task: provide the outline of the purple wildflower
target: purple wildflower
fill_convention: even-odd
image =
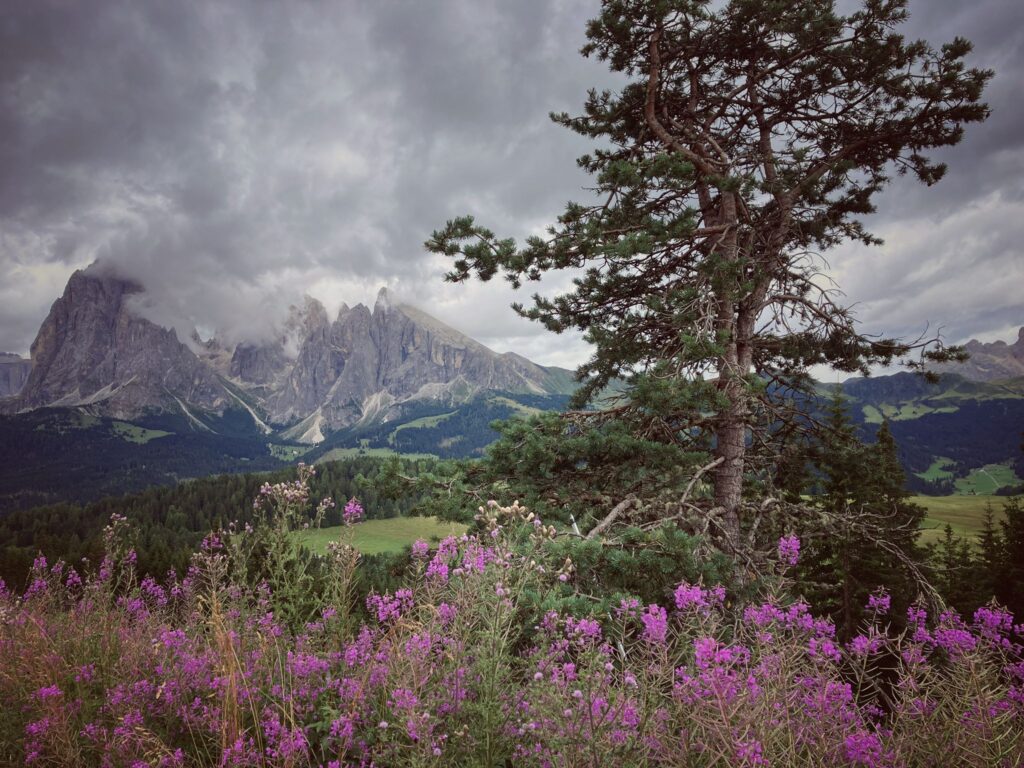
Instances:
[[[364,510],[359,501],[353,496],[346,504],[343,510],[342,516],[344,525],[351,525],[357,522],[363,518]]]
[[[795,566],[798,562],[800,550],[800,539],[794,535],[790,535],[779,538],[778,547],[778,555],[781,562],[790,567]]]

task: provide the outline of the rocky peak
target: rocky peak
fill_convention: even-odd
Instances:
[[[95,405],[106,414],[118,417],[137,415],[141,410],[173,408],[176,400],[211,409],[223,407],[227,398],[213,371],[177,338],[176,334],[132,313],[127,299],[143,290],[139,284],[93,267],[73,273],[62,296],[53,304],[32,345],[32,370],[13,407],[17,409],[51,406]]]
[[[965,363],[951,363],[929,366],[929,370],[941,373],[955,373],[971,380],[987,382],[1005,379],[1024,377],[1024,327],[1020,327],[1016,340],[1012,345],[1001,340],[990,343],[985,343],[973,339],[964,346],[970,357]]]
[[[392,298],[386,287],[381,287],[378,292],[374,306],[374,313],[381,312],[387,312],[393,306]]]
[[[247,409],[262,429],[269,429],[261,419],[287,429],[287,435],[315,442],[327,432],[372,419],[385,419],[405,402],[427,399],[460,402],[481,389],[545,393],[553,380],[547,370],[515,355],[500,355],[418,309],[396,302],[385,288],[378,293],[372,310],[363,304],[343,305],[332,322],[321,302],[309,297],[290,310],[281,328],[268,338],[229,345],[195,335],[181,343],[173,332],[135,314],[131,309],[142,286],[94,268],[73,275],[60,299],[55,302],[32,347],[34,365],[19,396],[4,400],[4,411],[50,406],[89,406],[96,412],[129,419],[151,409],[184,411],[187,416],[193,407],[210,412],[239,407]]]
[[[306,295],[301,306],[291,305],[283,326],[272,338],[262,341],[247,341],[237,344],[234,350],[229,371],[231,377],[247,384],[264,385],[279,383],[287,375],[290,365],[296,361],[306,340],[329,326],[328,316],[322,303]]]

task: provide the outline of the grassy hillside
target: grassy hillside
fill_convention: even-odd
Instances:
[[[440,521],[433,517],[402,517],[396,518],[364,521],[353,526],[354,537],[351,544],[364,555],[398,552],[420,539],[430,542],[452,535],[461,535],[466,532],[466,526],[459,524]],[[301,531],[299,535],[303,543],[316,553],[326,554],[327,543],[338,540],[343,529],[340,525],[316,530]]]
[[[911,374],[902,373],[891,376],[849,380],[842,385],[852,419],[860,424],[863,439],[872,440],[878,425],[886,418],[899,448],[900,461],[908,475],[908,487],[912,492],[936,495],[961,494],[990,494],[1003,487],[1019,485],[1024,474],[1024,459],[1020,452],[1020,436],[1024,429],[1024,382],[1017,380],[991,383],[973,382],[954,375],[944,375],[937,384]]]
[[[930,542],[941,538],[942,530],[947,523],[952,527],[957,536],[975,537],[981,530],[986,506],[990,505],[994,512],[997,523],[1001,519],[1006,497],[982,495],[955,495],[945,497],[923,496],[912,496],[912,501],[926,509],[927,515],[922,525],[921,542]]]

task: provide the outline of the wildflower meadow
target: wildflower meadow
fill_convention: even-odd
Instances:
[[[400,589],[359,593],[359,555],[344,538],[363,513],[355,498],[344,506],[345,533],[324,558],[303,551],[293,531],[316,523],[333,502],[310,500],[305,468],[296,481],[263,487],[255,506],[263,514],[258,524],[209,534],[183,578],[142,576],[136,572],[130,525],[115,518],[106,531],[106,556],[98,565],[36,561],[25,592],[0,591],[0,763],[36,766],[324,766],[1016,766],[1024,762],[1024,664],[1021,657],[1022,626],[996,604],[967,617],[911,606],[903,632],[891,631],[890,598],[882,591],[871,596],[864,625],[849,641],[839,642],[834,626],[793,593],[786,572],[799,562],[800,541],[788,535],[779,541],[775,573],[762,581],[755,600],[740,600],[725,585],[679,583],[660,605],[625,595],[598,600],[590,613],[558,610],[559,596],[573,592],[578,576],[571,561],[551,553],[557,531],[519,504],[482,506],[468,535],[413,544]]]

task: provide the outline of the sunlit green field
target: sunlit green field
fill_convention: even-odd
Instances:
[[[954,482],[958,494],[974,494],[981,495],[990,494],[1002,486],[1019,484],[1022,479],[1017,477],[1010,462],[998,464],[990,464],[972,471],[967,477],[958,479]]]
[[[440,521],[432,517],[402,517],[365,521],[354,526],[354,546],[365,555],[401,551],[417,539],[432,541],[451,535],[461,535],[467,529],[464,525]],[[910,499],[926,509],[927,515],[922,525],[921,541],[925,543],[941,539],[945,525],[949,523],[957,536],[974,537],[981,531],[986,504],[991,504],[997,524],[1001,520],[1005,497],[980,495],[976,496],[955,495],[942,497],[915,496]],[[327,544],[338,539],[342,530],[341,526],[301,532],[302,541],[315,552],[325,553]]]
[[[381,457],[400,456],[406,459],[438,458],[432,454],[420,453],[399,453],[391,449],[381,448],[351,447],[347,448],[333,448],[315,461],[316,465],[327,462],[360,457]]]
[[[356,524],[353,528],[354,537],[353,544],[360,552],[367,555],[384,553],[399,552],[419,538],[429,542],[451,535],[460,535],[466,531],[466,525],[441,521],[433,517],[401,517],[377,520],[369,520]],[[302,541],[313,551],[322,554],[326,553],[327,544],[338,539],[342,531],[342,526],[301,532]]]
[[[927,516],[922,525],[921,541],[926,543],[941,538],[943,534],[942,528],[948,523],[957,536],[974,537],[981,531],[986,505],[991,505],[996,522],[1002,519],[1002,512],[1006,497],[982,495],[954,495],[941,497],[925,496],[915,496],[910,499],[927,510]]]

